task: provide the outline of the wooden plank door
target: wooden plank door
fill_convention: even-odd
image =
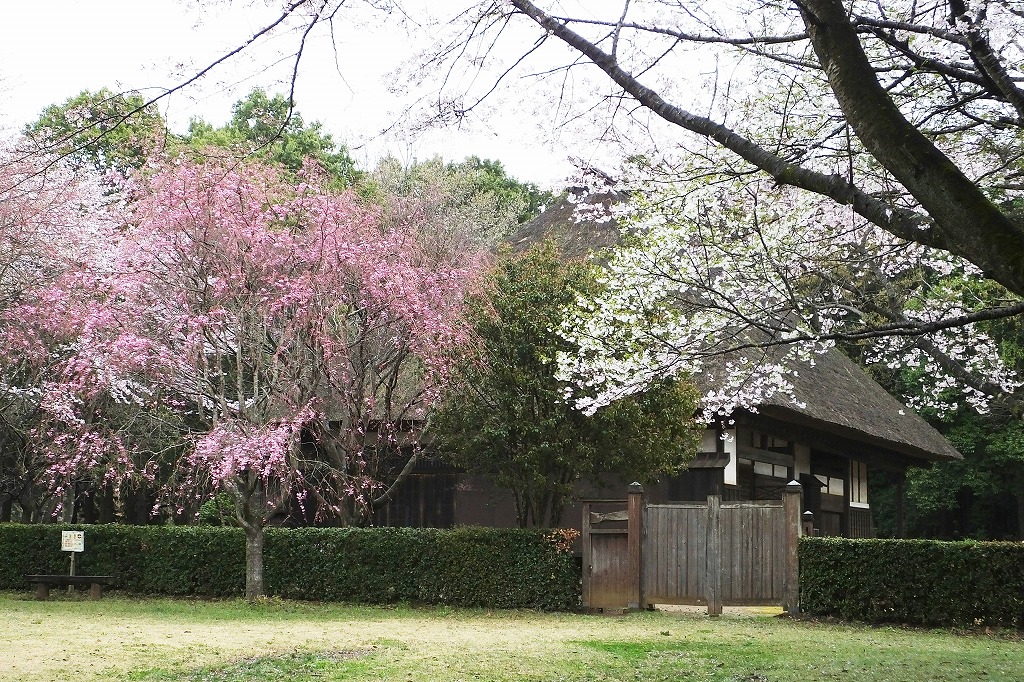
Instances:
[[[629,555],[629,540],[625,499],[613,501],[586,501],[583,505],[583,607],[589,610],[614,611],[626,609],[630,599],[631,589]],[[620,508],[608,510],[611,505]]]

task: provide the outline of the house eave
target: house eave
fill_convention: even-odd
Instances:
[[[820,437],[827,439],[840,439],[860,448],[867,453],[875,452],[884,457],[892,459],[897,468],[904,468],[908,465],[919,466],[927,466],[936,462],[961,460],[963,456],[946,442],[940,451],[936,451],[941,444],[934,449],[919,446],[882,437],[857,428],[815,418],[797,410],[775,405],[758,406],[756,413],[745,413],[737,416],[739,421],[744,422],[769,420],[776,423],[776,429],[786,424],[805,430],[810,430]],[[940,437],[936,431],[936,437]]]

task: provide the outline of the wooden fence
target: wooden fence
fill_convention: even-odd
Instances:
[[[645,505],[640,485],[631,486],[628,500],[586,500],[583,506],[583,602],[587,609],[611,611],[636,609],[654,604],[706,604],[710,615],[720,615],[723,605],[781,604],[792,613],[798,609],[797,543],[801,532],[800,504],[801,488],[795,481],[787,486],[783,501],[723,502],[719,496],[709,496],[707,503]]]

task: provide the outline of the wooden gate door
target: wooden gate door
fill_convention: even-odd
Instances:
[[[643,574],[644,600],[647,604],[704,604],[707,588],[707,538],[709,505],[697,503],[652,505],[645,506],[643,560],[644,569]]]
[[[589,609],[602,611],[625,609],[629,601],[631,577],[629,572],[628,549],[628,531],[624,528],[591,528],[586,536],[590,538],[590,561],[584,564],[584,582],[585,592],[583,596],[584,605]]]
[[[739,605],[774,605],[785,603],[787,538],[786,511],[782,501],[770,502],[751,502],[722,503],[720,519],[721,540],[719,544],[722,604]]]
[[[721,503],[721,497],[711,496],[706,504],[643,505],[642,491],[631,488],[629,501],[592,501],[584,503],[583,538],[583,606],[595,610],[620,610],[655,604],[706,604],[710,615],[720,614],[724,604],[739,605],[781,604],[791,613],[798,609],[797,543],[800,533],[800,485],[794,482],[787,486],[783,501]],[[618,510],[594,511],[600,505],[617,505]]]
[[[713,496],[706,504],[649,505],[645,509],[643,559],[643,591],[645,604],[707,604],[713,612],[722,605],[775,605],[786,601],[788,539],[786,510],[782,501],[724,502]]]
[[[641,604],[641,541],[643,508],[642,489],[637,483],[630,487],[629,500],[583,500],[583,606],[589,610],[620,611],[639,608]]]

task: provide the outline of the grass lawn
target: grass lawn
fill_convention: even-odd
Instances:
[[[150,599],[133,600],[110,594],[98,602],[59,593],[48,602],[33,602],[26,593],[0,593],[0,682],[39,680],[219,681],[261,680],[475,680],[719,680],[752,682],[792,680],[1024,680],[1024,642],[1019,633],[971,634],[792,621],[767,615],[728,615],[712,620],[703,615],[657,612],[617,617],[399,607],[389,608],[270,601],[254,605],[241,601],[214,602]]]

